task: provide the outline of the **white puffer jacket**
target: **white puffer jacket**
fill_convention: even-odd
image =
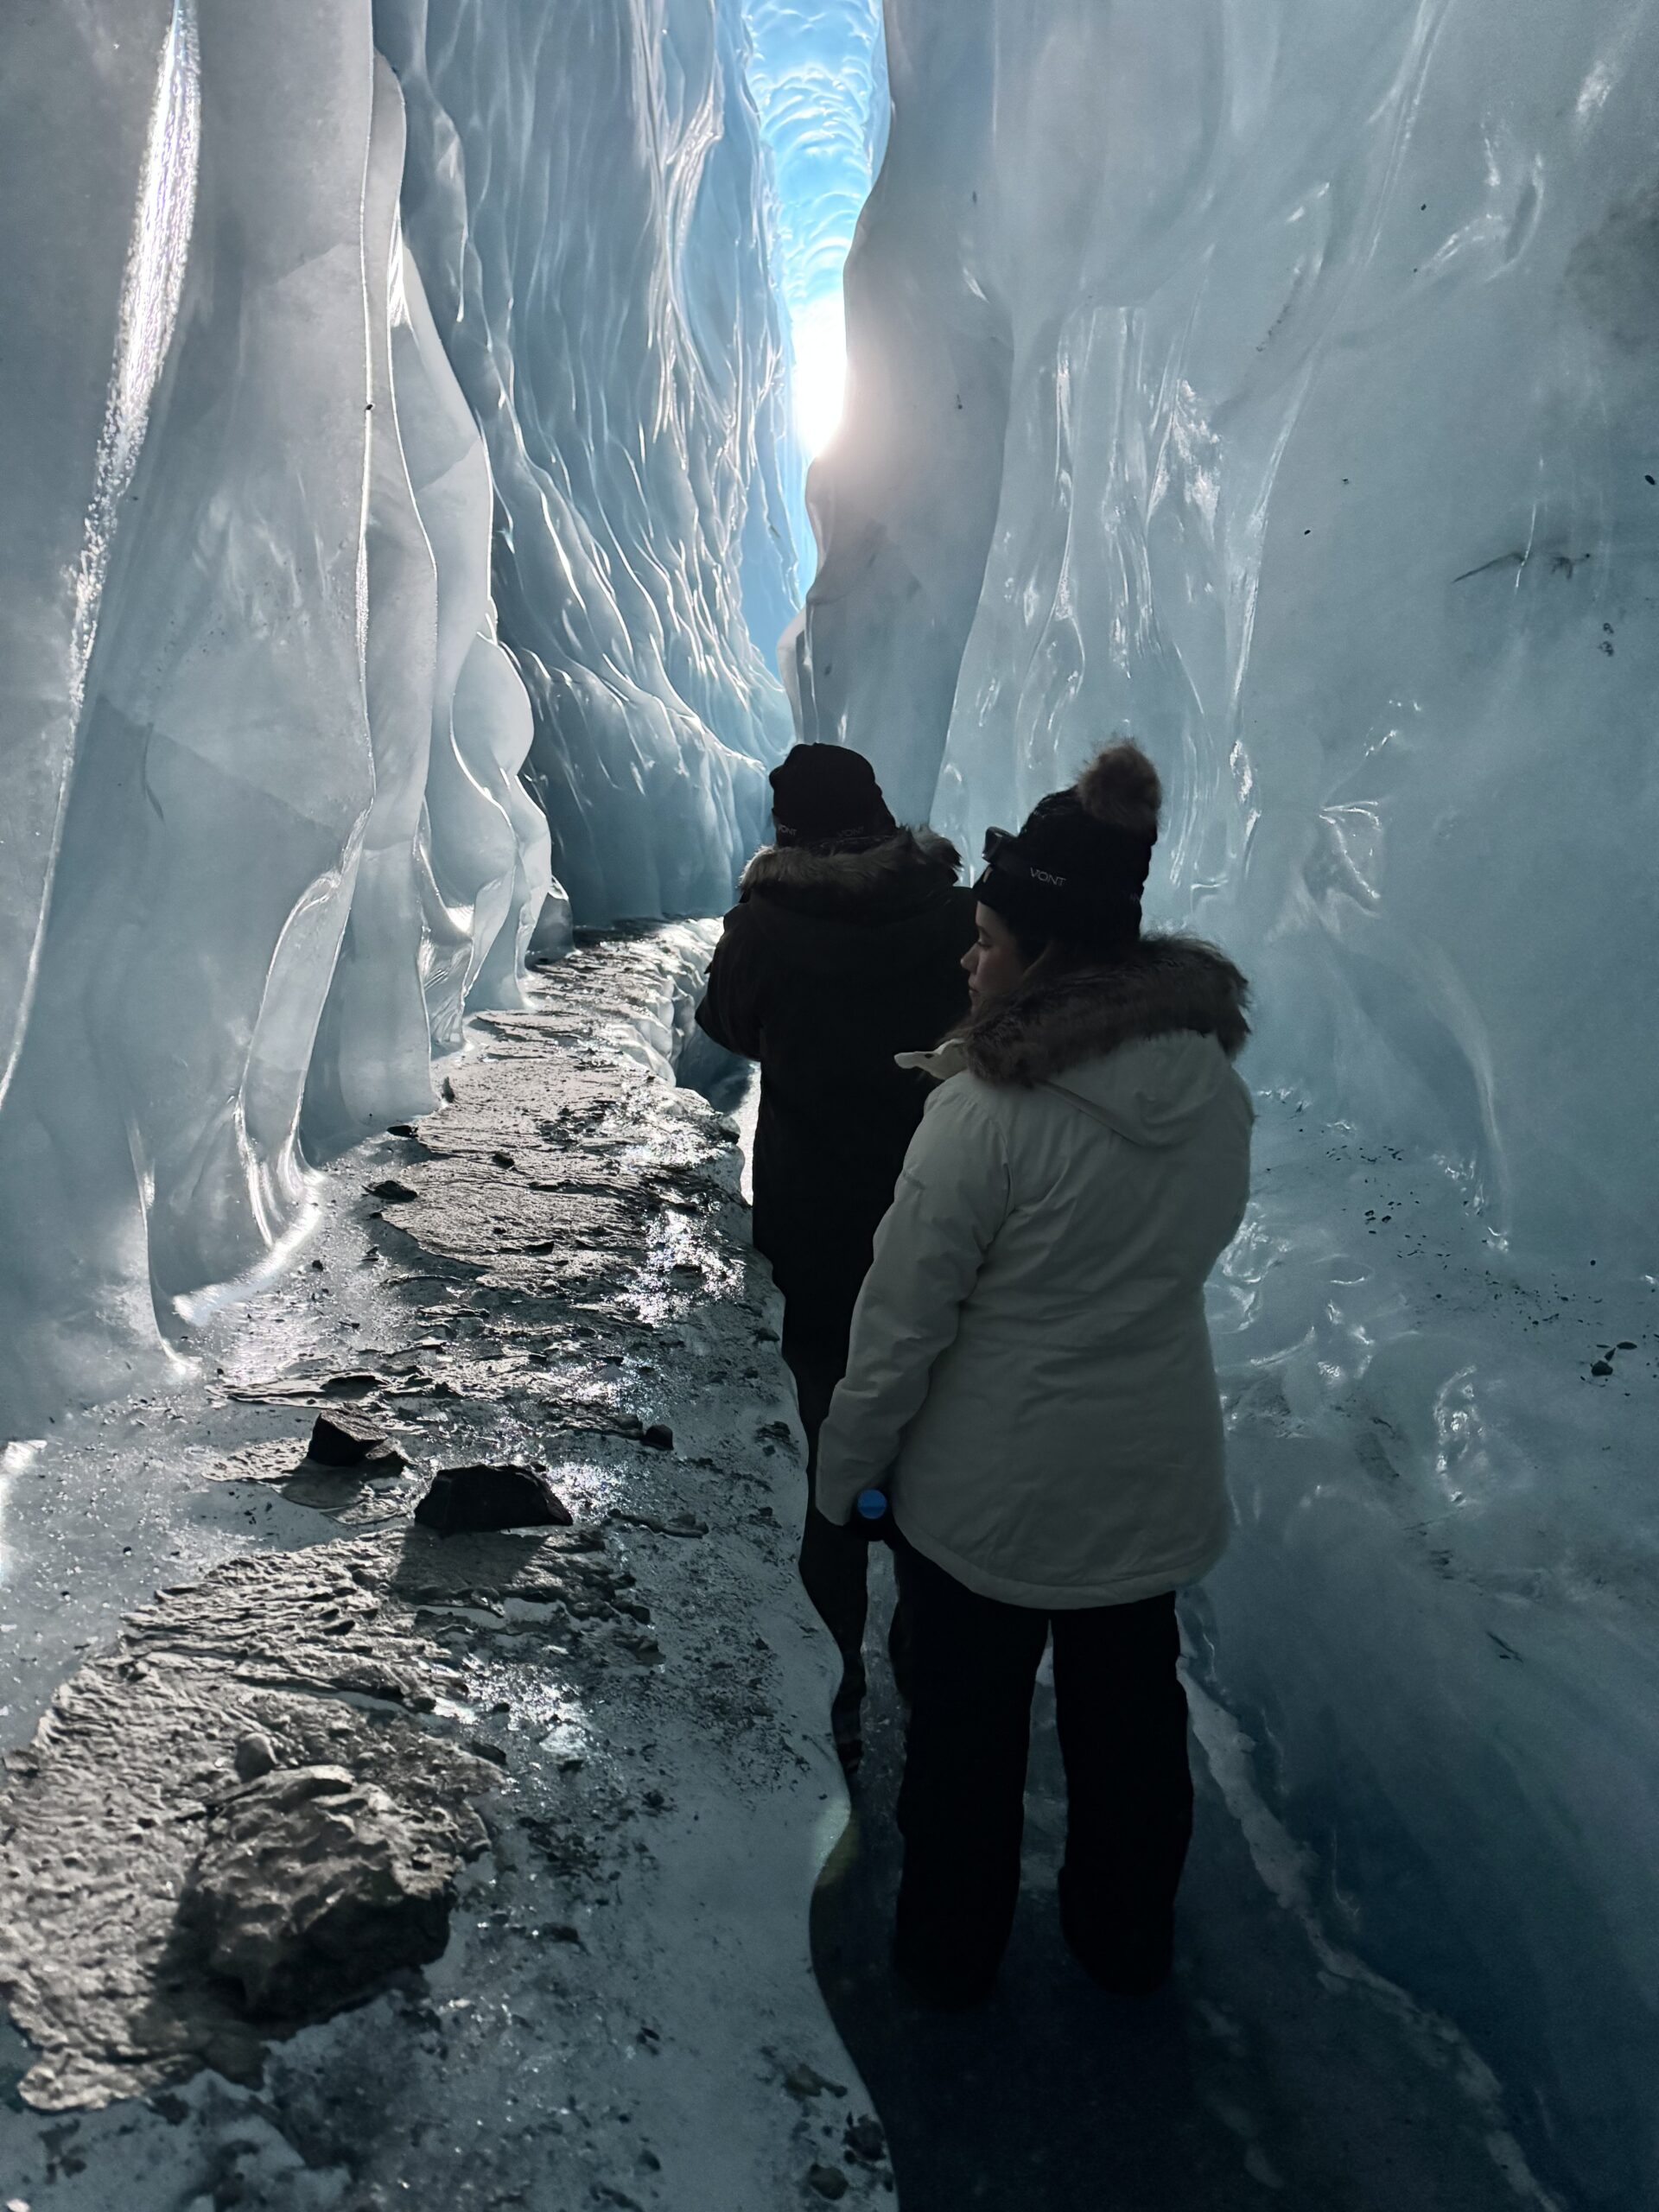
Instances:
[[[912,1144],[855,1314],[849,1365],[820,1438],[817,1504],[830,1520],[845,1523],[861,1490],[885,1487],[905,1538],[976,1592],[1051,1611],[1131,1601],[1194,1580],[1216,1563],[1227,1539],[1222,1422],[1203,1303],[1205,1279],[1240,1224],[1248,1196],[1252,1103],[1230,1062],[1246,1038],[1244,978],[1215,950],[1190,938],[1150,938],[1124,962],[1017,994],[932,1055],[906,1056],[942,1078]]]

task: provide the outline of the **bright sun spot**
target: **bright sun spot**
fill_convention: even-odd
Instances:
[[[809,456],[816,455],[831,441],[840,423],[842,410],[846,366],[842,302],[838,292],[817,300],[796,316],[792,323],[794,410],[797,432]]]

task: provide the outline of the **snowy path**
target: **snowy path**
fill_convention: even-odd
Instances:
[[[775,1348],[775,1294],[747,1257],[730,1125],[662,1078],[707,938],[690,928],[589,948],[535,981],[531,1012],[481,1020],[446,1112],[345,1160],[327,1179],[317,1236],[295,1274],[203,1331],[204,1380],[76,1420],[6,1456],[0,1699],[5,1744],[25,1745],[55,1688],[163,1583],[181,1587],[150,1645],[185,1685],[193,1742],[162,1744],[137,1707],[88,1755],[63,1707],[10,1785],[29,1812],[34,1863],[7,1869],[9,1921],[65,1931],[27,1950],[35,2018],[52,2020],[56,2059],[19,2089],[39,2050],[0,2029],[0,2202],[44,2212],[353,2212],[603,2205],[762,2212],[807,2197],[892,2202],[880,2138],[810,1972],[808,1898],[845,1800],[817,1719],[830,1667],[792,1574],[800,1475]],[[193,2069],[175,1993],[144,1951],[157,1903],[132,1886],[177,1878],[165,1841],[148,1873],[124,1840],[146,1796],[188,1823],[203,1770],[226,1776],[248,1695],[264,1699],[282,1766],[308,1711],[331,1740],[425,1729],[435,1763],[459,1752],[483,1759],[491,1848],[465,1872],[447,1952],[361,2006],[271,2043],[257,2080]],[[335,1488],[289,1477],[317,1409],[348,1396],[423,1467],[518,1455],[550,1461],[577,1531],[442,1543],[408,1527],[415,1481]],[[388,1629],[413,1687],[346,1689],[319,1673],[313,1589],[333,1557],[348,1563],[359,1624],[336,1643],[389,1671]],[[233,1593],[257,1636],[212,1632]],[[256,1685],[233,1664],[258,1643]],[[214,2056],[251,2072],[222,2034]]]

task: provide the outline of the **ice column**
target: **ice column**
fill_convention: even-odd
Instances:
[[[389,67],[377,58],[364,219],[364,251],[371,365],[370,485],[365,550],[366,707],[374,772],[373,800],[365,820],[349,913],[308,1077],[302,1126],[307,1147],[319,1159],[344,1149],[371,1128],[427,1110],[433,1102],[430,1044],[422,961],[429,909],[441,926],[448,921],[429,885],[424,818],[435,676],[436,582],[433,556],[415,499],[398,421],[393,370],[392,302],[402,297],[402,243],[397,213],[405,147],[402,99]]]
[[[893,136],[848,274],[851,382],[848,429],[817,472],[813,500],[827,538],[800,662],[806,728],[870,750],[903,804],[966,838],[1014,817],[1114,730],[1149,744],[1173,791],[1159,906],[1224,933],[1260,976],[1267,1046],[1335,1104],[1363,1097],[1376,1135],[1425,1144],[1469,1166],[1501,1227],[1534,1238],[1630,1236],[1659,1062],[1651,1025],[1625,1033],[1613,1070],[1593,1048],[1609,1007],[1587,983],[1653,915],[1655,630],[1648,621],[1656,537],[1654,104],[1659,13],[1649,0],[1523,1],[1504,13],[1496,67],[1486,13],[1453,0],[1199,0],[911,4],[889,9]]]
[[[798,664],[804,728],[869,751],[899,804],[974,845],[1122,731],[1148,746],[1170,793],[1150,915],[1218,937],[1255,979],[1260,1028],[1247,1067],[1265,1094],[1259,1205],[1216,1286],[1238,1523],[1231,1552],[1186,1612],[1211,1750],[1250,1833],[1338,1955],[1458,2024],[1502,2080],[1526,2153],[1578,2202],[1647,2202],[1659,2175],[1654,2115],[1659,1658],[1652,1632],[1653,1153],[1659,817],[1652,704],[1659,686],[1659,4],[1649,0],[888,0],[892,140],[848,269],[849,417],[811,481],[823,551]],[[1495,2153],[1528,2190],[1521,2151],[1495,2133]]]
[[[7,1419],[79,1386],[100,1387],[200,1294],[264,1263],[302,1217],[306,1186],[296,1137],[302,1089],[350,896],[373,779],[361,683],[362,538],[367,439],[361,211],[372,80],[367,15],[313,0],[281,16],[202,0],[193,32],[188,9],[151,22],[147,46],[130,10],[104,22],[80,76],[65,54],[33,90],[48,116],[98,84],[116,48],[123,111],[58,134],[9,200],[76,299],[87,259],[81,188],[67,189],[66,162],[111,159],[126,135],[126,108],[161,119],[148,156],[128,166],[129,272],[99,304],[139,299],[155,317],[182,279],[172,348],[148,398],[147,423],[106,556],[80,570],[88,593],[105,568],[83,698],[62,683],[60,726],[73,721],[73,762],[27,1024],[0,1127],[0,1321]],[[79,477],[41,487],[52,511],[29,522],[63,532],[62,508],[99,521],[101,466],[84,447]],[[45,266],[31,311],[53,346],[65,312]],[[120,321],[111,390],[125,391],[138,318]],[[98,321],[91,302],[62,335],[92,352]],[[10,24],[3,81],[15,84]]]
[[[73,240],[60,220],[14,220],[1,251],[15,340],[0,351],[0,422],[7,425],[8,496],[0,541],[0,1101],[12,1077],[32,1001],[115,521],[130,485],[177,310],[179,281],[195,196],[200,93],[194,6],[106,0],[77,10],[37,10],[8,27],[0,87],[0,153],[12,209],[31,207],[37,180],[59,176],[58,146],[76,147],[80,199]],[[51,302],[21,343],[15,322],[23,302]]]

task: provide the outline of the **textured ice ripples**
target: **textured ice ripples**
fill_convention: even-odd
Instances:
[[[1120,730],[1149,746],[1170,794],[1149,912],[1217,937],[1254,978],[1260,1028],[1247,1067],[1266,1086],[1258,1208],[1214,1296],[1240,1526],[1194,1612],[1208,1688],[1260,1747],[1255,1779],[1326,1884],[1319,1904],[1375,1968],[1459,2022],[1515,2098],[1530,2158],[1594,2203],[1645,2203],[1654,2193],[1656,1696],[1651,1132],[1659,1037],[1636,1010],[1652,984],[1659,800],[1651,737],[1659,510],[1655,0],[1523,1],[1497,12],[1459,0],[889,0],[892,138],[848,267],[849,411],[808,487],[822,553],[796,656],[804,733],[868,750],[899,810],[976,846]]]
[[[433,22],[420,0],[377,0],[374,26],[409,101],[412,153],[404,219],[440,332],[486,439],[503,522],[493,580],[501,622],[529,690],[536,724],[528,772],[558,830],[558,869],[579,921],[719,911],[765,823],[763,765],[788,744],[788,708],[771,668],[772,645],[793,612],[793,558],[782,470],[786,435],[783,334],[766,260],[760,138],[742,67],[747,39],[738,0],[630,0],[577,27],[537,0],[471,0]]]
[[[1634,1249],[1647,1217],[1637,1192],[1659,1047],[1594,982],[1651,938],[1659,794],[1650,768],[1659,497],[1653,447],[1656,230],[1651,130],[1659,13],[1649,0],[1522,1],[1495,34],[1483,10],[1445,0],[1043,7],[970,0],[944,14],[899,0],[891,31],[893,136],[848,270],[850,392],[846,432],[815,470],[811,499],[826,539],[799,658],[805,730],[871,749],[907,817],[931,814],[970,850],[988,822],[1014,820],[1115,728],[1149,744],[1172,790],[1153,911],[1224,938],[1259,982],[1263,1047],[1330,1114],[1363,1113],[1371,1136],[1434,1151],[1476,1179],[1493,1228],[1543,1249]]]
[[[0,157],[17,220],[3,255],[9,296],[31,304],[30,337],[0,362],[0,420],[15,457],[0,566],[0,1426],[16,1433],[170,1356],[199,1314],[289,1258],[308,1224],[310,1165],[433,1103],[432,1058],[460,1048],[467,1012],[520,1005],[525,953],[568,944],[571,904],[551,875],[550,811],[580,919],[718,911],[763,822],[764,765],[788,740],[787,705],[763,653],[791,613],[792,561],[779,469],[785,373],[764,238],[763,172],[736,0],[631,0],[590,37],[542,6],[361,1],[251,14],[226,0],[93,0],[83,10],[28,11],[0,28]]]

